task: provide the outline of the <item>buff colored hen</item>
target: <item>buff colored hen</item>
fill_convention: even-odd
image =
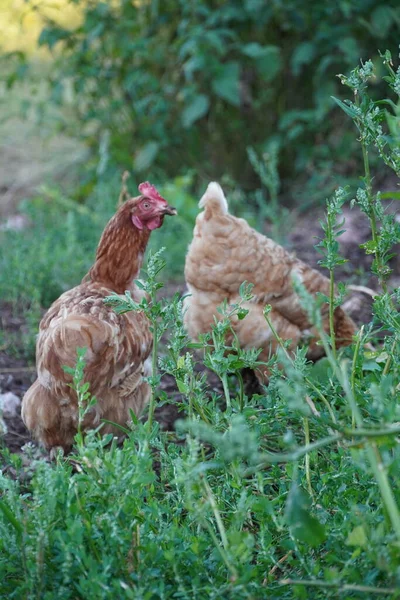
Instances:
[[[316,345],[317,337],[293,287],[293,278],[297,277],[311,294],[321,293],[329,295],[329,280],[270,239],[251,228],[246,221],[229,214],[227,201],[220,186],[212,182],[200,202],[200,207],[204,209],[197,217],[193,238],[186,257],[185,276],[190,295],[186,299],[185,324],[190,336],[195,340],[199,334],[210,331],[215,315],[218,319],[217,308],[226,298],[230,304],[239,300],[239,287],[245,281],[253,284],[253,300],[245,306],[250,312],[244,320],[232,323],[243,349],[261,348],[260,360],[265,362],[276,349],[277,343],[263,316],[263,310],[266,304],[272,305],[270,319],[280,337],[285,340],[291,340],[291,349],[295,348],[304,337],[311,332],[311,339],[308,355],[310,359],[315,359],[322,355],[321,347]],[[356,329],[354,323],[340,307],[334,313],[337,347],[350,344]],[[328,309],[326,304],[322,311],[324,329],[329,332]],[[260,381],[267,381],[268,371],[260,371],[256,373]]]
[[[146,182],[138,187],[141,195],[124,203],[107,225],[100,240],[94,264],[80,285],[63,294],[50,308],[40,323],[36,352],[38,377],[23,398],[22,417],[28,429],[49,450],[60,447],[67,451],[71,448],[78,424],[77,394],[69,387],[72,377],[63,371],[63,366],[73,367],[76,362],[78,346],[87,348],[86,357],[85,381],[89,382],[91,394],[96,395],[97,403],[86,413],[83,429],[95,428],[105,419],[124,426],[130,420],[130,409],[138,416],[149,399],[150,387],[142,378],[150,374],[149,358],[152,347],[152,337],[147,319],[141,312],[132,312],[120,315],[104,304],[104,298],[113,293],[123,294],[127,289],[138,303],[143,295],[134,282],[139,273],[151,230],[161,227],[165,214],[176,215],[176,210],[168,205],[153,186]],[[120,434],[120,429],[105,423],[101,432]]]

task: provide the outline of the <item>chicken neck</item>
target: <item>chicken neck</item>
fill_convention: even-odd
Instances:
[[[151,231],[146,228],[140,230],[134,226],[130,220],[119,218],[118,212],[110,221],[104,230],[97,249],[95,262],[82,282],[91,281],[101,283],[117,293],[123,293],[132,288],[134,279],[138,277]]]

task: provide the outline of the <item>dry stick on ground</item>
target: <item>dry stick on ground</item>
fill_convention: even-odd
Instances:
[[[293,551],[291,549],[288,553],[281,557],[268,573],[269,576],[274,574],[288,558],[292,555]],[[263,585],[267,585],[267,579],[266,577],[263,581]]]
[[[355,285],[351,284],[347,286],[347,289],[351,291],[363,293],[373,298],[375,298],[378,294],[379,293],[375,291],[368,287],[360,285]]]

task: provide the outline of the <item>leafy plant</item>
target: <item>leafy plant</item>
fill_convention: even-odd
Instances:
[[[340,92],[339,85],[333,78],[338,71],[346,72],[359,56],[366,57],[383,41],[393,49],[397,46],[399,10],[396,1],[359,0],[348,3],[310,5],[299,0],[277,0],[271,4],[250,0],[222,4],[204,0],[155,3],[133,3],[128,0],[113,2],[73,0],[82,15],[81,23],[60,26],[60,19],[51,20],[46,9],[34,6],[46,23],[41,32],[39,43],[53,54],[56,66],[49,78],[53,102],[64,105],[70,118],[61,120],[63,129],[71,124],[96,152],[100,149],[102,173],[110,161],[131,169],[132,159],[136,173],[163,171],[169,178],[193,168],[201,180],[219,178],[226,172],[245,189],[254,186],[254,177],[245,151],[250,145],[260,154],[267,153],[273,136],[282,157],[280,165],[281,177],[287,184],[294,173],[304,175],[301,180],[318,177],[320,185],[332,185],[329,173],[336,162],[344,165],[353,147],[351,137],[345,132],[340,114],[334,112],[329,96]],[[9,85],[25,75],[19,60],[9,79]]]
[[[83,428],[85,416],[89,413],[91,409],[97,402],[96,398],[90,394],[89,383],[84,381],[85,359],[87,348],[77,348],[77,360],[74,368],[64,366],[63,368],[66,373],[72,376],[72,382],[70,386],[76,393],[77,397],[78,411],[78,419],[77,434],[75,440],[78,446],[83,447]]]

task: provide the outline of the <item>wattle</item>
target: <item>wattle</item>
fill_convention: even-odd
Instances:
[[[132,222],[139,230],[143,230],[144,227],[151,231],[162,226],[163,220],[163,216],[157,215],[154,217],[147,220],[142,220],[138,215],[132,215]]]
[[[157,228],[161,227],[162,223],[162,218],[161,216],[157,216],[145,223],[145,226],[151,231]]]

